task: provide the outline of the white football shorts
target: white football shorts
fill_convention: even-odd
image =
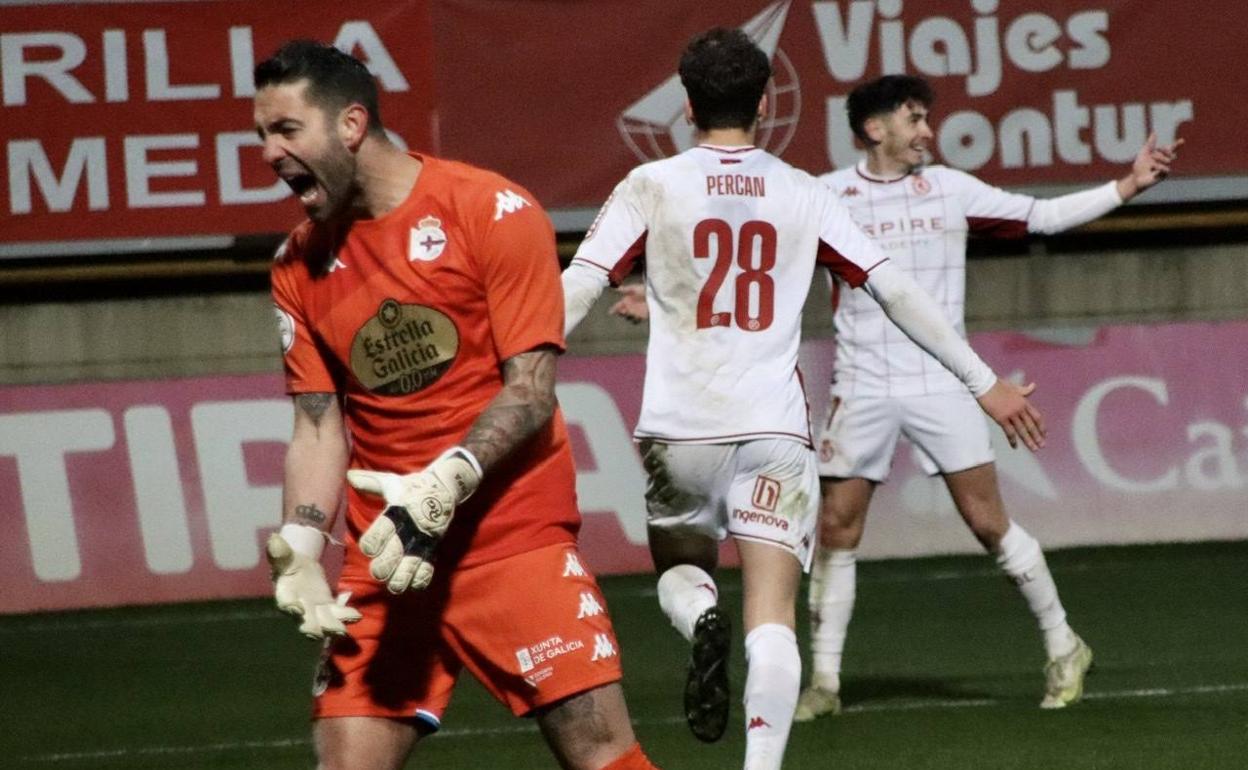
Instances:
[[[675,533],[686,532],[702,534],[721,540],[728,536],[774,545],[793,554],[807,571],[812,557],[819,509],[819,482],[813,450],[801,443],[784,439],[762,439],[735,444],[668,444],[652,440],[641,441],[640,447],[648,477],[646,499],[649,525]]]
[[[898,438],[903,435],[914,445],[916,458],[924,472],[930,475],[952,473],[994,461],[988,418],[968,390],[928,395],[878,398],[851,397],[842,399],[834,394],[829,405],[829,414],[818,439],[818,472],[821,477],[867,479],[882,483],[889,474]]]

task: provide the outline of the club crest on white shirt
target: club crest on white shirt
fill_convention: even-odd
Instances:
[[[918,195],[924,195],[931,191],[931,185],[929,181],[921,175],[916,174],[911,177],[913,190]]]
[[[411,229],[409,241],[409,261],[433,261],[443,253],[448,241],[440,220],[431,215],[423,218],[417,222],[417,227]]]

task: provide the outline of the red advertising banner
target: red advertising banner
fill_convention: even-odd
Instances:
[[[854,162],[856,152],[844,118],[844,97],[854,84],[887,72],[923,74],[935,85],[935,158],[1007,187],[1044,192],[1119,177],[1149,132],[1188,140],[1171,180],[1148,193],[1145,201],[1248,199],[1248,157],[1230,137],[1248,120],[1248,102],[1228,96],[1248,86],[1239,57],[1239,0],[1205,0],[1195,13],[1158,0],[834,0],[724,0],[714,3],[655,0],[386,0],[354,5],[322,0],[247,2],[240,0],[25,2],[0,3],[0,140],[5,156],[0,194],[0,257],[141,250],[158,246],[228,246],[237,235],[284,232],[301,216],[288,191],[261,162],[251,123],[251,68],[286,38],[300,36],[332,41],[364,59],[379,79],[385,123],[407,144],[495,169],[528,186],[552,212],[560,230],[584,229],[615,183],[635,164],[674,153],[693,141],[681,114],[684,96],[675,72],[679,53],[691,35],[713,25],[742,26],[772,57],[775,74],[759,144],[816,174]]]
[[[5,150],[5,183],[0,186],[0,252],[20,255],[37,243],[103,239],[136,239],[285,232],[303,217],[288,190],[262,160],[252,117],[253,67],[291,36],[331,41],[368,63],[382,93],[383,120],[408,146],[433,146],[432,48],[427,0],[377,0],[364,5],[312,0],[256,3],[239,0],[203,0],[196,2],[65,2],[0,4],[0,145]]]
[[[518,178],[552,209],[598,205],[632,166],[689,147],[694,137],[682,114],[684,94],[676,75],[677,58],[690,36],[714,25],[743,27],[772,58],[771,108],[757,142],[797,166],[817,174],[852,163],[857,155],[845,118],[844,97],[855,84],[882,74],[904,72],[928,77],[938,95],[933,114],[936,159],[1003,186],[1029,188],[1102,182],[1121,175],[1151,130],[1165,143],[1180,135],[1188,140],[1171,180],[1148,194],[1150,202],[1191,196],[1248,198],[1248,156],[1226,137],[1248,117],[1248,103],[1226,97],[1231,81],[1248,87],[1238,56],[1240,1],[1211,0],[1189,14],[1159,0],[892,0],[672,2],[668,0],[599,0],[579,2],[493,1],[487,14],[475,0],[435,2],[440,127],[443,152],[471,159]]]
[[[291,407],[277,375],[0,389],[0,613],[262,595],[270,590],[261,550],[264,538],[279,522],[282,458],[291,427]],[[1241,365],[1248,322],[1118,327],[1045,338],[1014,333],[978,334],[972,343],[998,371],[1039,382],[1035,400],[1049,425],[1048,446],[1036,454],[998,447],[998,469],[1010,513],[1049,547],[1088,544],[1248,538],[1248,367]],[[573,436],[580,507],[585,514],[581,550],[599,574],[650,570],[645,540],[644,475],[630,436],[640,405],[644,360],[635,356],[565,358],[561,363],[559,398]],[[862,551],[866,558],[975,551],[979,548],[934,480],[923,475],[902,446],[892,476],[876,496]],[[813,415],[822,413],[834,345],[820,340],[802,349],[807,383],[820,383],[811,394]]]

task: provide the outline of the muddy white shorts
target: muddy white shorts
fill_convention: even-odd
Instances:
[[[829,407],[829,414],[818,439],[818,471],[820,476],[838,478],[864,478],[882,483],[889,474],[898,438],[903,435],[914,445],[916,458],[927,474],[952,473],[994,461],[988,418],[967,390],[930,395],[876,398],[832,396]]]
[[[799,442],[782,439],[763,439],[734,444],[668,444],[648,439],[639,443],[648,477],[646,496],[649,525],[677,534],[684,532],[703,534],[721,540],[728,536],[774,545],[792,553],[807,570],[813,551],[819,504],[818,477],[813,450]]]

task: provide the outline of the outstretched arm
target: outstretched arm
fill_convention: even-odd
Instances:
[[[618,281],[632,272],[639,260],[644,260],[644,255],[648,222],[640,196],[634,193],[634,178],[639,169],[619,183],[603,206],[579,247],[569,267],[562,274],[562,285],[565,298],[565,314],[564,335],[570,335],[602,293],[609,283]]]
[[[1118,194],[1124,202],[1129,200],[1160,182],[1167,177],[1170,171],[1170,165],[1177,157],[1177,149],[1184,144],[1185,140],[1181,138],[1167,146],[1157,146],[1156,133],[1150,133],[1149,137],[1135,158],[1130,172],[1116,182]]]
[[[1129,173],[1120,179],[1097,187],[1049,199],[1036,200],[1028,217],[1028,230],[1035,233],[1052,234],[1085,224],[1104,215],[1163,180],[1169,173],[1171,164],[1177,156],[1177,149],[1185,142],[1182,138],[1169,146],[1157,147],[1155,134],[1151,134],[1137,155]]]
[[[1035,384],[1021,387],[998,378],[945,318],[936,304],[910,277],[886,261],[872,270],[864,286],[879,303],[890,319],[917,344],[936,358],[968,387],[985,411],[1004,431],[1011,446],[1016,447],[1019,439],[1033,452],[1043,446],[1045,431],[1041,415],[1025,398],[1035,390]]]

